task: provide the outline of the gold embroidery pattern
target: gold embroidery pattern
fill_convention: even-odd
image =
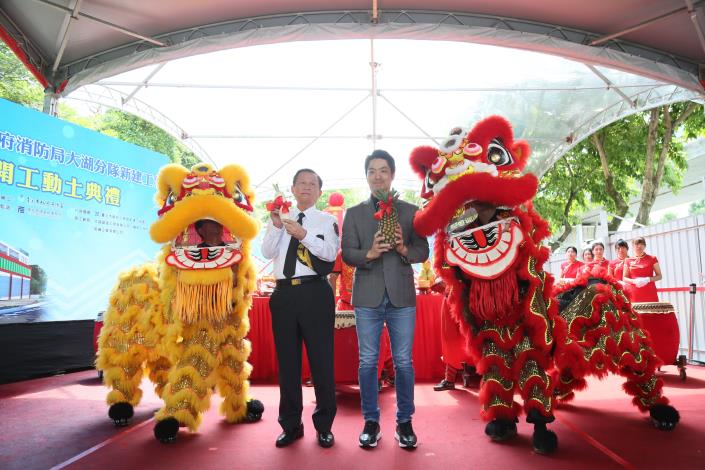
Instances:
[[[551,412],[551,399],[538,385],[534,385],[531,389],[529,393],[528,400],[532,400],[541,403],[543,407],[547,412]]]
[[[539,317],[544,321],[545,327],[544,341],[547,346],[553,344],[552,325],[547,313],[547,305],[543,297],[543,290],[545,283],[546,272],[538,273],[536,269],[536,259],[533,257],[529,257],[528,266],[528,271],[531,276],[539,280],[539,287],[533,290],[530,304],[530,310],[532,314]]]
[[[519,380],[519,384],[521,389],[523,389],[527,382],[531,377],[538,377],[542,380],[544,384],[548,385],[549,381],[548,377],[545,372],[538,365],[535,360],[528,360],[524,365],[520,373]]]
[[[500,357],[503,361],[506,368],[511,369],[514,361],[514,356],[510,353],[499,348],[497,346],[494,342],[490,341],[485,341],[483,345],[483,349],[482,353],[483,357],[495,356]]]
[[[505,390],[509,392],[513,390],[514,386],[513,382],[509,379],[502,377],[499,370],[496,366],[491,366],[487,372],[483,376],[483,382],[488,382],[493,381],[497,383]]]

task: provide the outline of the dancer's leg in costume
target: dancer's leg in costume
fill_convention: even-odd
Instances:
[[[155,391],[161,399],[165,387],[168,381],[168,377],[171,366],[171,362],[166,357],[158,356],[152,361],[147,361],[146,367],[148,370],[149,377],[155,387]]]
[[[514,348],[515,361],[514,368],[519,378],[518,383],[519,392],[524,402],[524,410],[527,416],[532,416],[531,410],[535,410],[549,422],[553,421],[553,403],[550,377],[546,372],[546,366],[548,362],[548,356],[534,346],[529,337],[525,336]]]
[[[107,404],[128,403],[135,407],[141,399],[142,392],[139,386],[143,375],[142,365],[146,359],[157,338],[150,321],[159,300],[156,272],[153,268],[145,266],[136,268],[121,276],[118,284],[111,294],[110,303],[99,339],[99,351],[96,367],[104,372],[104,383],[112,389],[107,396]],[[126,418],[133,416],[130,410]]]
[[[236,333],[236,328],[231,327],[232,333],[227,335],[221,349],[221,359],[217,371],[217,385],[219,393],[224,399],[219,409],[229,423],[235,423],[243,420],[247,412],[247,404],[249,388],[249,376],[253,367],[247,362],[251,349],[250,342]]]
[[[483,342],[481,351],[476,352],[477,356],[481,358],[477,366],[478,372],[483,376],[480,387],[481,416],[488,422],[496,419],[515,420],[520,407],[513,400],[514,390],[513,370],[514,356],[512,348],[495,338],[486,337]],[[480,335],[485,336],[485,332],[481,330]]]
[[[156,417],[157,421],[162,421],[168,418],[173,418],[193,431],[197,429],[200,423],[201,413],[209,407],[211,390],[215,383],[215,377],[214,370],[217,365],[216,355],[220,345],[216,338],[216,333],[211,325],[204,320],[190,325],[184,325],[182,332],[183,341],[173,347],[181,348],[181,353],[173,356],[180,358],[169,373],[168,382],[162,395],[165,403],[164,407],[157,412]]]

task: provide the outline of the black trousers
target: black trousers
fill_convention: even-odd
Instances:
[[[279,286],[274,290],[269,303],[272,316],[272,326],[279,367],[280,400],[278,421],[285,431],[293,431],[301,421],[303,405],[302,400],[302,341],[305,343],[313,380],[316,399],[316,407],[312,417],[315,429],[320,432],[330,431],[337,410],[336,405],[334,375],[334,336],[335,304],[332,290],[327,281],[322,280],[293,286]]]

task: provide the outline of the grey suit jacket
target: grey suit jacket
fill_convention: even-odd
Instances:
[[[413,229],[413,218],[418,208],[412,204],[399,200],[395,203],[403,235],[405,245],[409,250],[405,261],[394,249],[382,254],[380,258],[367,262],[366,255],[372,245],[374,235],[378,227],[378,221],[373,217],[376,210],[372,198],[348,209],[344,218],[342,238],[342,258],[348,264],[355,267],[352,301],[353,306],[374,308],[381,305],[386,288],[391,303],[396,307],[416,306],[416,299],[412,263],[421,263],[429,257],[429,247],[427,239],[416,234]]]

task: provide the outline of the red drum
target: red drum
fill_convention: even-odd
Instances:
[[[667,302],[639,302],[632,304],[634,310],[641,318],[644,328],[648,331],[652,341],[652,346],[656,355],[667,365],[676,364],[678,355],[680,338],[676,312],[672,304]]]

